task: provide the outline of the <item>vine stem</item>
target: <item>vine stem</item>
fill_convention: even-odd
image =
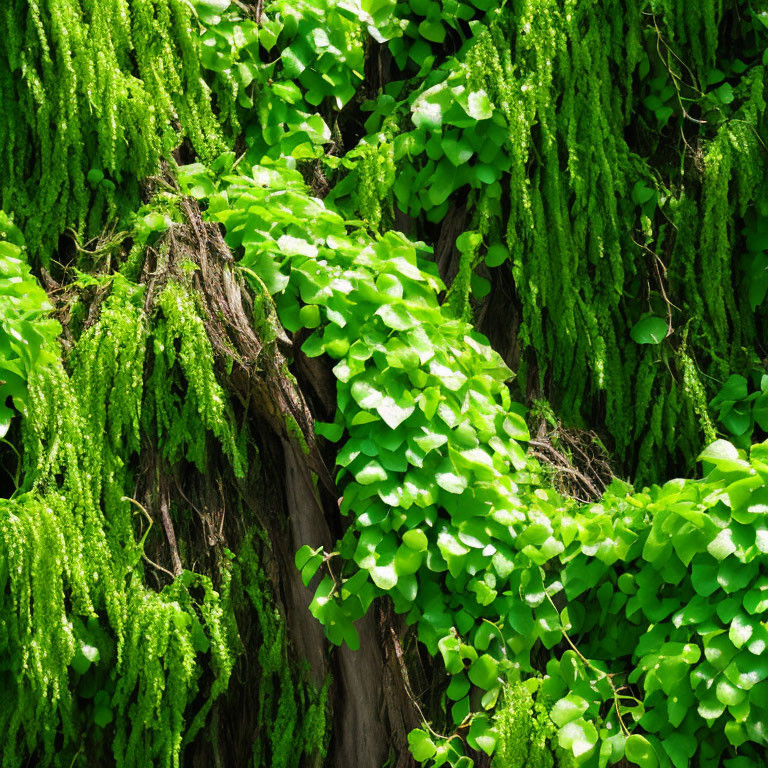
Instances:
[[[456,733],[449,736],[439,733],[432,728],[424,714],[416,697],[413,692],[404,659],[402,648],[394,628],[390,625],[389,629],[392,636],[392,640],[402,677],[406,694],[417,710],[422,720],[424,727],[435,737],[448,742],[460,736]]]
[[[620,693],[621,689],[617,689],[612,680],[612,675],[598,668],[583,655],[568,634],[565,628],[561,623],[560,630],[565,639],[579,658],[587,667],[598,675],[600,679],[606,679],[610,687],[613,694],[613,699],[620,727],[625,736],[629,736],[630,732],[626,726],[623,720],[619,705]],[[559,612],[549,593],[545,592],[546,596],[553,608],[559,616]]]

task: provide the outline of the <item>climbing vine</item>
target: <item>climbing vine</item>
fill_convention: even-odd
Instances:
[[[310,357],[325,353],[334,359],[339,408],[334,423],[318,427],[330,440],[346,437],[337,458],[343,510],[352,520],[334,555],[341,558],[337,573],[321,577],[311,609],[335,643],[358,647],[355,624],[376,596],[385,594],[417,629],[420,642],[442,659],[449,676],[450,717],[463,740],[423,731],[410,737],[415,756],[437,764],[469,765],[464,745],[493,753],[500,731],[472,705],[472,688],[482,693],[480,710],[493,710],[504,685],[523,673],[546,672],[540,695],[551,700],[557,743],[579,765],[607,764],[625,757],[638,765],[685,764],[695,756],[699,765],[720,765],[724,759],[759,759],[760,690],[763,648],[760,599],[761,513],[765,469],[763,446],[754,446],[749,462],[729,443],[717,440],[700,457],[711,467],[702,481],[675,481],[637,493],[617,481],[598,504],[582,507],[541,485],[537,464],[524,454],[529,435],[520,408],[511,402],[505,382],[511,375],[483,338],[436,300],[442,284],[410,242],[393,232],[375,237],[346,226],[343,219],[304,193],[301,175],[284,167],[269,165],[228,181],[228,208],[215,214],[226,222],[230,244],[238,249],[245,234],[258,235],[260,257],[274,260],[269,276],[282,322],[288,330],[312,329],[301,350]],[[304,547],[295,561],[307,583],[332,554]],[[552,655],[543,668],[531,653],[542,646]],[[280,224],[279,208],[295,211]]]

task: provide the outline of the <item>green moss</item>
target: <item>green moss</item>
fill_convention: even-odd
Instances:
[[[243,543],[234,564],[234,578],[241,607],[245,599],[255,614],[259,639],[258,662],[259,669],[257,726],[260,737],[254,741],[252,768],[297,768],[301,763],[303,755],[322,761],[327,751],[330,729],[328,706],[329,677],[318,691],[308,679],[306,667],[291,661],[286,633],[286,622],[276,605],[268,580],[260,565],[251,534]]]
[[[296,441],[305,455],[309,455],[309,447],[305,437],[301,428],[293,415],[287,412],[284,417],[289,436]]]
[[[224,148],[221,129],[211,107],[211,94],[202,77],[201,45],[191,4],[178,0],[8,0],[0,10],[0,34],[5,41],[0,54],[0,100],[4,105],[0,128],[0,164],[5,169],[0,180],[0,206],[13,211],[24,230],[31,252],[45,261],[67,227],[98,235],[107,220],[136,206],[139,180],[158,171],[160,158],[167,155],[186,135],[199,155],[209,159]]]

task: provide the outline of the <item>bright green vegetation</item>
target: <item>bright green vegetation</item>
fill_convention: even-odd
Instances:
[[[763,512],[768,464],[764,446],[754,446],[749,462],[727,441],[716,441],[702,455],[709,469],[703,481],[674,481],[636,494],[618,480],[598,504],[581,507],[542,485],[539,467],[523,452],[528,433],[520,408],[511,403],[505,382],[511,375],[483,338],[437,303],[440,282],[407,239],[392,232],[374,238],[348,227],[340,216],[306,195],[299,173],[266,165],[226,183],[227,208],[213,214],[225,221],[233,248],[246,233],[257,234],[260,254],[272,254],[275,270],[260,270],[283,289],[275,296],[282,321],[288,330],[315,329],[302,346],[307,356],[326,354],[335,360],[339,409],[334,423],[317,427],[332,440],[347,436],[337,457],[344,494],[341,510],[354,518],[336,550],[344,562],[342,582],[324,574],[311,609],[335,643],[359,646],[354,624],[378,595],[386,594],[418,629],[418,636],[431,653],[441,656],[451,680],[447,693],[450,724],[466,727],[469,746],[493,753],[498,731],[484,714],[472,718],[471,687],[483,690],[482,709],[492,710],[505,682],[536,673],[532,651],[551,650],[539,691],[553,703],[551,719],[558,728],[556,742],[582,766],[628,758],[645,767],[697,759],[697,765],[718,767],[732,745],[759,762],[765,668],[761,559],[768,550]],[[439,764],[465,765],[461,739],[412,734],[414,754]],[[306,547],[296,555],[306,584],[319,569],[324,554]],[[282,225],[280,211],[293,211]]]
[[[348,527],[332,552],[301,547],[295,563],[316,594],[310,608],[333,644],[359,647],[356,623],[379,597],[390,601],[446,672],[442,707],[407,739],[417,761],[466,768],[484,751],[498,768],[604,767],[624,759],[643,768],[755,768],[764,764],[767,726],[768,498],[768,380],[762,359],[768,260],[765,78],[768,6],[764,0],[548,0],[334,3],[269,3],[258,20],[229,0],[14,0],[0,11],[0,94],[8,109],[0,120],[1,204],[14,220],[0,218],[0,394],[0,430],[20,457],[11,498],[0,501],[0,674],[9,693],[0,703],[4,766],[84,764],[111,753],[116,766],[177,766],[228,686],[242,645],[237,611],[253,610],[261,643],[256,766],[289,766],[328,750],[327,684],[318,692],[288,660],[288,639],[259,558],[270,551],[249,534],[238,553],[221,555],[209,576],[178,567],[161,578],[146,551],[149,515],[134,494],[140,480],[151,484],[183,464],[207,477],[217,459],[239,480],[257,460],[226,384],[237,354],[217,361],[195,263],[172,254],[185,194],[198,202],[208,223],[218,223],[254,298],[254,323],[268,350],[275,340],[274,312],[286,331],[303,334],[302,354],[332,360],[338,406],[333,423],[316,424],[317,434],[338,445],[336,478]],[[550,487],[545,469],[530,453],[524,399],[544,394],[566,427],[599,428],[617,469],[645,491],[616,479],[600,500],[582,504]],[[64,340],[30,268],[49,267],[71,296]],[[68,227],[81,239],[105,233],[93,250],[60,245]],[[485,316],[482,302],[502,292],[509,316]],[[500,341],[517,377],[473,323]],[[307,439],[294,419],[286,428],[308,453]]]
[[[11,0],[0,11],[0,33],[4,42],[0,56],[0,92],[5,112],[0,128],[3,175],[0,190],[2,205],[23,226],[29,246],[46,262],[61,233],[69,226],[92,236],[100,234],[105,222],[136,207],[140,180],[157,172],[159,162],[187,136],[200,157],[211,158],[225,147],[218,121],[211,108],[210,90],[201,79],[202,63],[192,6],[182,0],[65,0],[58,2]]]
[[[98,744],[100,732],[114,721],[110,749],[118,766],[176,765],[183,737],[190,738],[202,725],[211,700],[225,689],[233,664],[231,624],[227,619],[229,574],[223,569],[218,592],[208,578],[185,571],[159,593],[145,584],[142,556],[147,520],[136,521],[142,505],[126,496],[132,486],[129,467],[139,448],[144,356],[150,330],[139,307],[141,294],[116,279],[98,322],[83,333],[69,359],[70,374],[58,362],[33,373],[23,409],[23,481],[11,500],[2,501],[2,641],[6,690],[0,713],[4,732],[3,765],[24,765],[25,744],[40,744],[42,764],[78,754],[88,733]],[[217,675],[207,694],[199,688],[199,654],[206,654]],[[195,359],[195,375],[210,378],[211,352]],[[178,364],[166,373],[170,384],[185,375]]]

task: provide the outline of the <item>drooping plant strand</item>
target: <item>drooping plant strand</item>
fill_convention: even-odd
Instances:
[[[0,98],[5,106],[0,121],[0,205],[13,212],[24,232],[31,253],[46,262],[61,235],[69,226],[90,236],[100,235],[105,223],[136,208],[139,181],[157,172],[159,161],[187,137],[201,158],[211,159],[224,148],[222,130],[212,108],[210,90],[203,79],[198,24],[190,5],[182,0],[9,0],[0,10],[0,34],[5,42],[0,50]]]

